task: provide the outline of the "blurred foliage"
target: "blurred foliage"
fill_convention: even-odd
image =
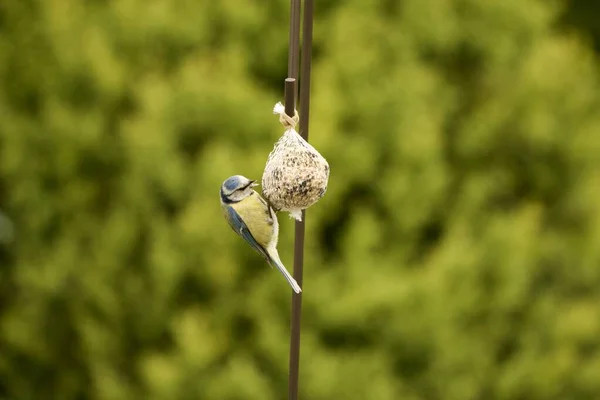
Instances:
[[[305,399],[450,400],[598,399],[600,395],[600,86],[596,54],[576,4],[537,0],[321,0],[316,5],[311,141],[329,161],[332,172],[328,194],[308,212],[300,396]],[[267,155],[282,129],[270,109],[281,98],[287,58],[288,1],[94,0],[3,0],[0,4],[0,204],[2,215],[0,250],[0,398],[10,400],[184,400],[282,399],[286,396],[290,290],[284,280],[230,230],[219,212],[218,191],[222,180],[238,172],[259,180]],[[280,255],[292,269],[293,222],[281,214]]]
[[[587,0],[567,0],[567,4],[563,8],[564,11],[561,23],[566,27],[578,31],[583,38],[592,44],[597,53],[600,53],[600,3]]]

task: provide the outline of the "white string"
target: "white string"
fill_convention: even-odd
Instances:
[[[299,121],[299,115],[297,110],[294,110],[295,114],[293,118],[289,116],[285,113],[285,109],[284,105],[280,101],[273,107],[273,114],[279,114],[279,120],[282,125],[287,129],[292,128],[294,130]]]

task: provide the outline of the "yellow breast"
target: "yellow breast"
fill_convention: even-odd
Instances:
[[[265,248],[270,242],[274,232],[273,221],[272,221],[266,204],[262,201],[257,193],[254,194],[237,203],[231,205],[241,217],[248,227],[250,232],[259,244]]]

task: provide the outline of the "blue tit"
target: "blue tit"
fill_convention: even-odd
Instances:
[[[241,175],[234,175],[223,182],[220,192],[221,204],[225,217],[233,230],[245,240],[259,253],[264,257],[271,266],[276,266],[296,293],[300,293],[302,289],[286,269],[280,259],[276,248],[278,240],[278,221],[275,212],[253,188],[258,185],[255,180],[251,180]]]

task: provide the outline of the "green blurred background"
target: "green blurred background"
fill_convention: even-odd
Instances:
[[[316,0],[315,38],[310,141],[331,163],[328,194],[307,212],[301,379],[301,398],[308,400],[575,400],[600,399],[600,5],[591,1],[505,0]],[[290,289],[281,276],[232,232],[220,214],[218,192],[224,178],[239,173],[259,180],[267,157],[282,129],[270,108],[282,99],[287,60],[289,5],[287,1],[131,0],[1,0],[0,5],[0,211],[0,400],[277,400],[287,398]],[[293,221],[281,213],[280,257],[292,269]]]

